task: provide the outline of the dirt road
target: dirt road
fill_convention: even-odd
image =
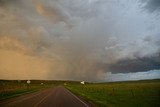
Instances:
[[[76,96],[65,88],[61,86],[58,87],[53,88],[55,89],[49,89],[34,93],[21,96],[7,100],[3,101],[0,101],[0,107],[92,107],[94,106],[81,99]]]

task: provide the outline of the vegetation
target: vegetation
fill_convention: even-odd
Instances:
[[[144,81],[128,82],[121,82],[105,83],[87,84],[83,85],[75,84],[67,84],[66,87],[74,93],[84,98],[93,102],[99,107],[160,107],[160,80],[152,80],[148,81]]]
[[[20,95],[29,93],[42,90],[44,89],[53,87],[64,83],[64,81],[55,81],[39,80],[31,80],[31,83],[29,84],[27,84],[27,80],[0,80],[0,100],[9,98],[14,97]]]
[[[81,82],[75,81],[56,81],[36,80],[31,80],[31,81],[30,85],[29,83],[28,85],[26,80],[17,81],[19,80],[0,80],[0,100],[13,97],[16,96],[33,92],[41,90],[48,88],[54,87],[58,85],[63,85],[77,95],[82,97],[85,99],[94,103],[99,107],[160,107],[160,80],[136,81],[132,82],[121,82],[101,83],[86,83],[83,85],[79,83]]]

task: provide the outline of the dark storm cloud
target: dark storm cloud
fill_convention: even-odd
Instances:
[[[122,73],[137,72],[141,72],[153,70],[160,69],[160,54],[157,54],[159,55],[153,57],[149,57],[139,58],[131,60],[129,59],[121,60],[114,64],[108,66],[109,71],[111,71],[113,73]]]
[[[160,11],[160,0],[143,0],[144,3],[146,3],[144,7],[146,9],[150,12],[154,12],[155,11],[159,13]]]

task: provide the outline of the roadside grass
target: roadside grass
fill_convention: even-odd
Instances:
[[[11,98],[17,96],[24,94],[30,93],[48,88],[50,88],[54,87],[58,85],[63,85],[77,95],[82,97],[85,99],[94,103],[99,107],[160,107],[160,80],[139,81],[133,82],[123,82],[103,83],[87,83],[83,85],[79,83],[81,82],[75,81],[57,81],[37,80],[31,80],[31,83],[28,85],[25,80],[20,81],[14,80],[0,80],[0,100]]]
[[[17,91],[12,91],[3,93],[0,98],[0,100],[6,99],[18,96],[25,94],[27,94],[38,91],[39,90],[15,90]]]
[[[76,81],[71,81],[55,80],[29,80],[32,82],[29,84],[27,84],[27,80],[0,80],[0,100],[4,100],[10,98],[18,96],[25,94],[26,94],[38,91],[49,88],[54,88],[54,87],[59,85],[63,85],[67,83],[67,84],[69,83],[73,84],[77,84],[80,82]]]
[[[81,85],[79,84],[67,84],[66,87],[74,93],[94,103],[99,107],[160,107],[160,81],[159,81],[149,80],[151,81],[146,81],[128,82],[123,82],[105,83],[97,83]]]
[[[21,81],[13,80],[0,80],[0,100],[2,100],[10,98],[21,95],[30,93],[42,90],[44,89],[53,87],[57,85],[58,84],[54,84],[50,82],[50,83],[43,81],[36,81],[36,80],[32,82],[29,84],[26,83],[26,80]],[[45,84],[40,84],[43,82]]]

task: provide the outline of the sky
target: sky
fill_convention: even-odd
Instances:
[[[103,81],[108,81],[112,80],[116,81],[127,80],[131,80],[149,79],[160,78],[160,0],[0,0],[0,79],[32,79],[67,80]]]

